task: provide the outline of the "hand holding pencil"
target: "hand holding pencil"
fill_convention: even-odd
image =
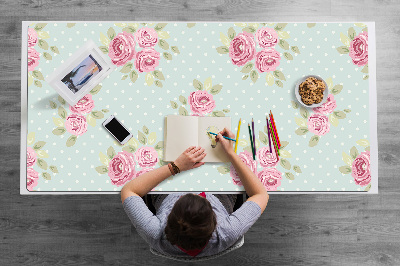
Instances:
[[[223,137],[227,137],[231,139],[235,139],[235,135],[229,129],[225,128],[221,131],[220,131],[216,137],[216,142],[220,142],[225,152],[229,154],[232,153],[234,153],[234,149],[231,141]]]

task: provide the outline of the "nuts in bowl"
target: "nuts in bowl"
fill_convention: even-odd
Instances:
[[[295,92],[297,100],[306,107],[314,108],[319,106],[323,104],[326,100],[328,95],[328,87],[326,83],[323,79],[318,76],[312,75],[302,78],[296,85]]]

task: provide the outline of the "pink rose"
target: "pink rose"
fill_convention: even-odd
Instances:
[[[198,90],[193,92],[189,94],[188,100],[190,107],[193,113],[200,115],[203,115],[212,112],[215,107],[216,107],[215,102],[212,95],[206,91],[200,90]]]
[[[74,106],[70,106],[70,111],[74,113],[81,114],[86,114],[91,112],[95,105],[94,106],[94,101],[92,100],[92,96],[91,94],[87,94],[78,101]]]
[[[361,186],[365,186],[369,184],[371,182],[370,161],[370,152],[368,151],[364,151],[366,152],[362,152],[359,156],[358,154],[357,158],[353,161],[352,166],[352,172],[351,174],[354,179],[356,184]]]
[[[240,159],[246,164],[246,166],[250,168],[250,170],[256,174],[257,170],[257,161],[253,160],[252,153],[251,155],[248,151],[244,151],[239,154]],[[240,180],[240,178],[233,165],[231,163],[230,170],[230,175],[232,178],[234,184],[240,186],[242,186],[242,184]]]
[[[38,172],[37,172],[32,168],[27,168],[27,189],[30,191],[32,191],[34,187],[36,187],[38,183]]]
[[[31,167],[35,165],[37,157],[35,152],[33,148],[29,147],[27,147],[27,167]]]
[[[142,168],[144,169],[140,169],[142,170],[136,173],[136,177],[140,176],[141,175],[150,171],[155,170],[152,168]]]
[[[274,150],[273,145],[271,145],[271,146],[273,150],[274,151],[270,152],[268,147],[265,146],[259,149],[257,152],[258,161],[259,161],[261,166],[266,167],[271,167],[276,166],[279,161]]]
[[[117,154],[109,163],[108,170],[108,174],[110,178],[113,185],[120,186],[124,185],[125,183],[135,177],[135,163],[133,154],[130,153],[125,151],[122,151]]]
[[[280,56],[279,52],[274,49],[275,48],[271,48],[269,49],[265,49],[257,53],[255,61],[255,64],[257,69],[260,73],[274,71],[279,66],[281,57]]]
[[[68,132],[74,135],[78,136],[84,134],[87,130],[87,124],[86,117],[82,115],[73,113],[67,117],[65,122],[65,126]]]
[[[135,67],[139,72],[150,72],[155,70],[155,69],[159,64],[160,57],[160,53],[155,50],[152,48],[145,48],[136,54]]]
[[[365,66],[368,62],[368,32],[362,32],[352,40],[350,44],[350,50],[349,54],[352,59],[354,65],[361,66]]]
[[[263,170],[258,173],[258,177],[268,191],[274,191],[281,185],[282,173],[275,168],[264,168]]]
[[[28,31],[28,47],[33,47],[37,44],[38,40],[38,35],[36,31],[32,28],[29,28]]]
[[[309,131],[319,136],[322,136],[328,133],[330,129],[330,125],[327,116],[319,114],[312,114],[308,119],[308,120],[307,124]]]
[[[138,44],[141,48],[152,47],[156,45],[158,41],[158,35],[156,31],[152,28],[140,28],[135,34],[136,39],[138,43]]]
[[[150,167],[155,166],[158,161],[158,154],[156,150],[152,147],[140,147],[135,153],[135,159],[141,167]]]
[[[256,33],[256,39],[257,39],[260,46],[264,48],[268,48],[273,47],[278,43],[278,35],[276,31],[274,29],[270,28],[260,28]]]
[[[108,54],[111,59],[112,63],[117,66],[121,66],[123,65],[132,59],[135,55],[135,45],[134,36],[130,33],[128,33],[124,31],[124,32],[120,33],[116,36],[114,38],[110,43],[109,46],[109,52]]]
[[[252,34],[245,32],[239,34],[230,42],[229,51],[229,55],[233,64],[239,66],[241,66],[253,59],[256,51],[254,38]]]
[[[36,68],[35,67],[39,65],[40,55],[34,48],[28,47],[28,71],[32,71]]]
[[[315,113],[322,114],[327,114],[332,113],[337,106],[336,104],[336,100],[335,100],[333,95],[331,94],[329,94],[327,98],[327,101],[320,106],[318,107],[313,108],[313,110]]]

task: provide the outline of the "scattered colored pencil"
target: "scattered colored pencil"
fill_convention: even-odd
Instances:
[[[256,149],[255,135],[254,122],[253,117],[252,119],[252,125],[253,141],[253,147],[254,145],[253,149],[254,159],[255,161]]]
[[[253,141],[251,130],[250,125],[250,123],[248,123],[249,135],[250,140],[251,144],[251,148],[253,153],[253,160],[255,160],[254,150]]]
[[[236,141],[236,140],[225,136],[223,136],[223,138],[233,141],[237,142]],[[211,132],[207,132],[210,134],[214,135],[218,135],[218,134]]]
[[[272,128],[272,123],[270,123],[270,124],[272,135],[274,145],[275,151],[277,154],[277,156],[280,156],[278,145],[276,140],[274,132]]]
[[[266,118],[268,133],[268,137],[269,147],[269,151],[272,152],[271,141],[272,141],[271,137],[270,126],[269,121],[267,116]]]
[[[240,133],[241,119],[239,121],[238,128],[236,136],[235,151],[234,149],[235,153],[237,153],[237,149],[239,136]]]
[[[280,140],[279,137],[277,130],[275,121],[272,113],[270,109],[270,114],[272,121],[276,136],[278,144],[279,149],[281,146]]]

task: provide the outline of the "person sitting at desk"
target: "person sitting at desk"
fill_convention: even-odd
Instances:
[[[174,162],[143,174],[125,184],[121,191],[121,199],[126,212],[138,233],[153,249],[170,256],[193,257],[211,256],[227,249],[243,236],[256,221],[264,211],[269,200],[269,196],[266,189],[258,178],[245,164],[234,151],[232,145],[233,141],[222,138],[226,136],[235,139],[235,135],[226,128],[216,136],[216,140],[222,145],[223,149],[228,155],[230,161],[236,170],[249,198],[240,208],[233,212],[233,208],[236,198],[232,195],[221,194],[215,195],[203,192],[199,195],[191,193],[175,193],[167,195],[159,194],[152,197],[156,211],[156,216],[149,210],[142,197],[164,180],[174,174],[200,167],[205,163],[200,161],[205,157],[205,150],[200,147],[190,147],[181,154]]]

